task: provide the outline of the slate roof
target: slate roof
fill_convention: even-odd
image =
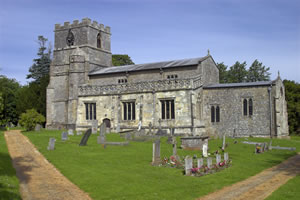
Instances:
[[[208,56],[196,58],[185,59],[169,61],[158,62],[141,64],[129,65],[122,66],[108,67],[96,70],[89,72],[89,75],[96,75],[109,74],[126,72],[141,71],[146,70],[163,69],[176,67],[180,67],[198,65],[199,62],[203,61],[209,57],[211,56],[209,54]]]
[[[202,88],[207,89],[224,88],[241,87],[246,87],[263,86],[268,86],[274,83],[272,82],[274,81],[261,81],[257,82],[252,82],[236,83],[231,83],[219,84],[215,84],[207,85]]]

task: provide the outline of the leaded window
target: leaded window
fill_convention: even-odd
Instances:
[[[135,120],[135,102],[123,102],[123,120]]]
[[[245,117],[247,114],[248,107],[247,104],[247,99],[244,99],[243,102],[243,111]]]
[[[216,106],[216,122],[220,122],[220,110],[219,106]]]
[[[96,120],[96,103],[85,103],[86,116],[86,120]]]
[[[174,100],[161,100],[161,118],[164,119],[175,119],[175,109]]]
[[[215,108],[213,105],[211,108],[211,122],[215,122]]]
[[[253,103],[252,99],[249,99],[249,116],[253,115]]]

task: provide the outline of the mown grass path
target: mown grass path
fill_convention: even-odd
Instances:
[[[72,183],[66,178],[36,150],[33,144],[22,134],[18,130],[14,130],[5,132],[5,137],[9,152],[13,162],[14,167],[16,170],[17,176],[20,181],[20,192],[23,200],[39,199],[48,200],[70,200],[78,199],[83,200],[89,200],[91,199],[87,194],[80,190],[77,186]]]
[[[256,175],[245,180],[224,188],[199,199],[200,200],[226,200],[239,199],[260,200],[264,199],[270,195],[270,194],[276,190],[282,185],[292,178],[300,174],[300,154],[292,157],[280,164],[271,168],[267,169]]]

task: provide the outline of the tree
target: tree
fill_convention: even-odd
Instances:
[[[227,69],[228,65],[227,67],[223,62],[221,63],[217,63],[217,67],[219,70],[219,82],[222,83],[227,83],[228,81],[228,73]]]
[[[300,84],[295,82],[296,81],[285,80],[283,81],[285,88],[285,95],[287,103],[288,118],[289,130],[290,134],[295,134],[300,135]]]
[[[21,126],[25,128],[27,130],[25,131],[30,131],[34,129],[37,124],[41,124],[45,122],[45,117],[37,112],[35,109],[29,109],[31,110],[27,110],[26,113],[24,113],[22,114],[19,122],[20,122]]]
[[[51,62],[51,45],[49,44],[47,48],[46,46],[46,42],[49,40],[42,36],[38,36],[38,40],[39,48],[37,55],[38,55],[38,58],[34,59],[33,62],[34,62],[32,66],[31,66],[29,70],[30,74],[27,75],[27,79],[32,78],[36,81],[39,82],[44,76],[48,76]]]
[[[128,55],[124,54],[124,55],[119,54],[115,54],[113,55],[112,56],[112,62],[113,66],[117,66],[130,65],[135,64]]]
[[[244,82],[246,81],[247,73],[246,66],[246,62],[241,63],[237,61],[233,66],[231,66],[228,72],[228,82],[231,83],[237,83]]]
[[[249,69],[247,75],[247,82],[265,81],[269,81],[270,79],[270,74],[269,72],[270,68],[268,67],[263,66],[261,62],[260,62],[256,59],[252,64]]]

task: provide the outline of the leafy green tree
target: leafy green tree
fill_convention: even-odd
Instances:
[[[5,76],[1,75],[0,78],[0,92],[2,95],[2,103],[3,109],[1,110],[0,119],[0,125],[4,125],[8,123],[9,122],[13,123],[16,125],[18,121],[18,115],[16,109],[16,93],[21,86],[20,85],[15,79],[10,79]]]
[[[227,67],[229,66],[225,65],[222,61],[222,63],[217,63],[217,67],[219,70],[219,82],[222,83],[227,83],[228,81],[228,74]]]
[[[294,81],[286,80],[283,81],[285,88],[285,95],[287,103],[288,118],[289,130],[290,134],[295,134],[300,135],[300,84]]]
[[[124,54],[124,55],[119,54],[115,54],[113,55],[112,56],[112,62],[113,66],[117,66],[130,65],[135,64],[128,55]]]
[[[247,75],[247,82],[265,81],[269,81],[270,79],[270,74],[269,72],[270,68],[263,65],[262,66],[262,62],[260,62],[256,59],[252,64],[249,69]]]
[[[45,122],[45,117],[37,112],[35,109],[29,109],[31,110],[27,110],[26,113],[21,114],[20,122],[19,120],[21,126],[25,128],[26,131],[30,131],[34,129],[37,124],[41,124]]]
[[[237,61],[233,66],[231,66],[228,72],[228,82],[231,83],[237,83],[244,82],[246,81],[247,73],[246,66],[246,62],[241,63]]]
[[[47,48],[46,45],[46,44],[48,40],[42,36],[38,36],[38,40],[39,48],[37,55],[38,55],[38,58],[34,59],[33,62],[34,62],[32,66],[30,67],[29,72],[31,72],[27,75],[27,79],[31,78],[38,82],[45,76],[48,76],[51,62],[51,45],[49,44]]]

